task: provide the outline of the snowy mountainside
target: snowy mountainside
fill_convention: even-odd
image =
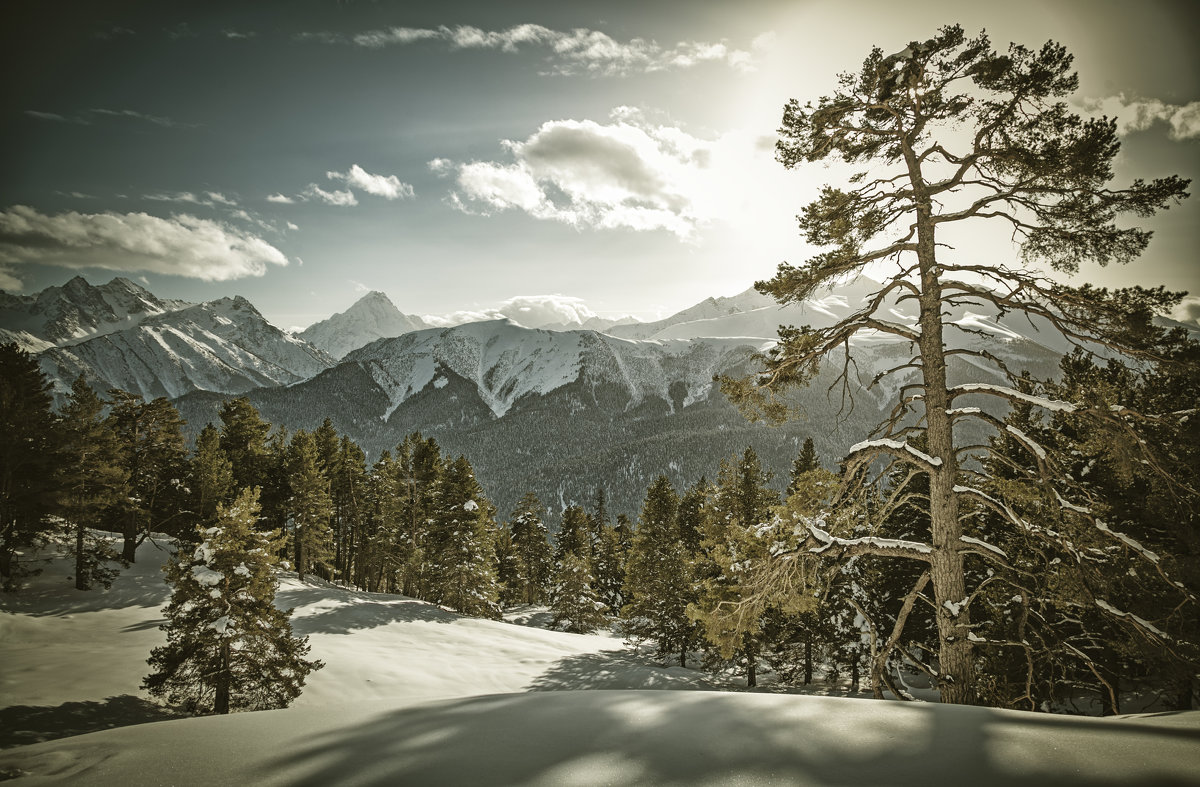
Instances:
[[[320,350],[273,327],[244,297],[224,298],[142,319],[138,325],[66,346],[48,349],[39,355],[40,364],[59,396],[69,390],[72,382],[81,372],[98,391],[117,388],[136,393],[148,399],[162,396],[173,398],[197,390],[236,394],[264,386],[285,385],[307,379],[333,365],[333,359]]]
[[[364,367],[388,395],[391,406],[385,418],[410,397],[432,384],[435,388],[445,386],[448,378],[438,376],[439,371],[449,371],[472,383],[495,417],[503,417],[518,399],[530,395],[544,395],[575,381],[585,373],[590,385],[612,384],[628,392],[629,408],[653,397],[671,403],[670,385],[679,382],[685,386],[684,405],[705,397],[711,388],[713,374],[746,357],[750,348],[744,343],[730,340],[655,342],[627,341],[590,331],[554,331],[525,328],[505,319],[416,332],[391,340],[376,342],[347,356],[346,360]]]
[[[117,277],[102,285],[92,285],[77,275],[62,286],[53,286],[32,295],[15,295],[0,290],[0,341],[14,341],[30,352],[36,352],[55,346],[115,331],[132,325],[146,317],[179,310],[190,305],[182,301],[158,298],[143,287],[125,278]]]
[[[316,323],[296,334],[297,338],[306,341],[337,359],[341,359],[350,352],[378,339],[396,337],[409,332],[429,327],[420,317],[407,315],[399,311],[386,294],[378,291],[370,291],[346,310]]]

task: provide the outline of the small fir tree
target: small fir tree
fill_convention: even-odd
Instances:
[[[220,506],[215,525],[200,531],[201,543],[193,550],[181,550],[165,569],[174,594],[164,612],[167,644],[154,649],[148,661],[153,671],[142,684],[150,693],[195,714],[224,714],[238,710],[260,710],[286,707],[300,694],[307,675],[324,664],[306,659],[309,649],[306,637],[294,637],[288,612],[275,608],[277,532],[264,533],[255,530],[259,510],[257,490],[245,489],[230,506]]]
[[[541,516],[544,508],[536,496],[530,491],[521,498],[510,517],[510,528],[513,553],[517,562],[515,582],[515,597],[518,603],[534,604],[544,601],[547,595],[554,564],[547,528]]]
[[[606,623],[604,611],[606,605],[598,597],[592,587],[593,581],[587,562],[581,557],[572,553],[566,553],[556,568],[552,604],[553,626],[574,633],[591,633]]]

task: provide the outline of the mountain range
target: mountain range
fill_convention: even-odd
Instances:
[[[502,514],[527,490],[555,508],[590,500],[596,488],[605,487],[613,510],[635,515],[646,485],[663,472],[678,486],[718,473],[720,462],[751,444],[782,483],[803,438],[812,437],[821,456],[831,465],[876,423],[906,378],[901,374],[868,391],[864,385],[879,371],[904,364],[912,354],[908,343],[886,334],[863,337],[854,347],[860,382],[851,388],[852,404],[834,384],[841,365],[833,364],[793,401],[807,417],[774,429],[746,421],[713,385],[714,374],[749,374],[753,355],[770,345],[780,324],[829,325],[853,312],[878,285],[863,278],[799,304],[782,307],[751,289],[731,297],[711,298],[656,322],[609,324],[605,332],[574,326],[534,330],[504,319],[438,328],[400,312],[384,293],[370,292],[352,307],[293,336],[273,327],[244,297],[224,298],[200,304],[162,300],[125,278],[95,287],[80,278],[32,296],[2,295],[4,336],[35,352],[60,401],[80,373],[99,391],[116,388],[175,401],[194,435],[231,395],[246,394],[267,420],[292,429],[313,429],[326,418],[375,457],[414,430],[436,438],[447,453],[467,455]],[[1063,349],[1046,340],[1036,324],[1023,323],[1024,332],[990,317],[963,311],[947,316],[952,343],[987,349],[1042,377],[1053,373]],[[961,380],[983,381],[980,370],[955,362],[950,371]],[[897,322],[909,319],[898,305],[892,312]]]

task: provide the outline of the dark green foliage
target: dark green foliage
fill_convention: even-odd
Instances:
[[[287,506],[292,535],[296,570],[301,581],[310,570],[327,579],[333,578],[329,562],[332,555],[332,537],[330,522],[333,512],[333,505],[329,490],[330,484],[321,465],[317,443],[312,434],[300,430],[293,436],[288,453],[288,487],[291,493]]]
[[[48,382],[32,356],[12,343],[0,345],[0,442],[0,586],[5,590],[15,589],[20,569],[13,560],[16,548],[48,533],[51,527],[48,517],[55,509],[58,488],[56,482],[59,461],[57,428],[51,408]]]
[[[231,500],[234,487],[232,464],[220,446],[220,434],[214,426],[208,425],[201,432],[197,439],[190,466],[189,485],[190,498],[189,509],[195,525],[207,527],[213,520],[218,506]]]
[[[634,642],[654,640],[661,658],[678,653],[681,666],[686,666],[686,655],[699,638],[698,628],[687,616],[687,607],[696,600],[691,554],[682,546],[677,519],[680,499],[667,478],[661,475],[648,489],[627,564],[626,593],[628,600],[622,611],[624,634]]]
[[[544,508],[534,493],[526,493],[512,512],[507,530],[510,534],[511,552],[515,562],[511,580],[506,584],[513,588],[513,603],[531,604],[542,602],[547,596],[554,563],[547,529],[542,519]]]
[[[214,526],[200,530],[197,548],[183,547],[165,569],[174,593],[164,612],[167,644],[154,649],[148,661],[153,671],[142,683],[149,692],[194,714],[222,714],[240,710],[261,710],[286,707],[300,694],[307,675],[323,663],[304,659],[310,650],[306,638],[293,636],[289,613],[275,608],[277,532],[258,532],[258,491],[245,489],[230,506],[219,506]]]
[[[499,587],[495,573],[494,541],[496,528],[492,508],[475,479],[471,466],[463,456],[442,467],[435,493],[435,506],[429,530],[427,551],[431,585],[431,599],[465,614],[499,619],[500,615],[499,600]]]
[[[186,531],[184,513],[186,490],[184,483],[187,468],[187,454],[182,431],[182,421],[173,405],[163,397],[146,402],[138,395],[114,389],[110,395],[108,424],[114,431],[121,446],[122,464],[128,476],[128,493],[105,513],[111,528],[123,534],[122,560],[129,563],[134,562],[138,545],[153,531],[175,536]]]
[[[605,606],[593,589],[594,581],[586,559],[572,552],[566,552],[557,564],[554,574],[551,606],[553,627],[576,633],[589,633],[603,626],[606,621],[604,612]]]
[[[63,460],[59,482],[62,495],[62,512],[72,533],[72,549],[75,559],[75,587],[80,590],[88,590],[94,582],[108,587],[117,573],[109,563],[118,557],[105,542],[95,536],[91,530],[102,527],[104,512],[123,501],[128,495],[129,473],[125,467],[121,444],[111,426],[103,417],[104,403],[80,375],[73,383],[71,393],[61,413],[62,455]]]

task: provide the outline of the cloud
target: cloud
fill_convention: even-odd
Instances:
[[[167,117],[151,115],[127,109],[119,110],[114,110],[99,108],[88,110],[90,113],[113,117],[128,118],[139,120],[165,127],[191,127],[190,124],[181,123]]]
[[[625,76],[630,74],[689,68],[708,62],[723,63],[739,71],[754,70],[752,52],[732,48],[723,42],[682,41],[670,46],[663,46],[652,40],[636,38],[621,42],[602,32],[585,28],[561,31],[534,24],[521,24],[503,30],[490,31],[471,26],[424,28],[397,27],[369,31],[348,37],[330,33],[307,33],[297,36],[297,40],[349,44],[372,49],[408,45],[427,40],[445,41],[453,49],[492,49],[512,54],[529,48],[543,51],[550,66],[548,73],[559,75]],[[769,41],[760,36],[755,41],[755,51],[762,50]]]
[[[428,170],[439,176],[444,176],[453,170],[453,162],[445,158],[435,158],[427,162]]]
[[[498,310],[501,314],[526,327],[536,328],[549,325],[570,324],[580,324],[597,316],[581,298],[557,295],[517,296],[504,301]]]
[[[1097,99],[1086,99],[1081,103],[1084,110],[1094,115],[1101,115],[1117,119],[1117,132],[1123,136],[1133,133],[1147,130],[1160,123],[1169,125],[1169,138],[1179,141],[1200,137],[1200,101],[1194,101],[1184,105],[1169,104],[1157,99],[1133,99],[1120,93],[1114,96]]]
[[[357,200],[352,191],[346,190],[340,190],[326,191],[316,184],[311,182],[300,196],[306,199],[316,199],[330,205],[345,207],[352,207],[358,204]]]
[[[1172,311],[1171,317],[1180,322],[1187,324],[1191,327],[1200,328],[1200,296],[1195,295],[1191,295],[1184,298],[1180,304]]]
[[[45,215],[30,207],[19,205],[0,212],[0,266],[5,266],[4,276],[13,277],[12,266],[33,263],[76,269],[97,268],[131,273],[146,272],[181,276],[210,281],[224,281],[250,276],[263,276],[269,265],[286,265],[288,261],[281,251],[255,235],[224,223],[181,214],[163,218],[141,213],[112,213],[87,214],[75,212]]]
[[[222,30],[222,35],[227,39],[240,40],[256,38],[257,33],[253,31],[240,31],[229,29]]]
[[[206,191],[199,195],[189,191],[181,191],[179,192],[163,192],[145,195],[145,199],[153,201],[176,202],[183,202],[208,207],[213,207],[217,205],[236,207],[238,202],[218,192]]]
[[[281,193],[275,193],[277,194],[268,195],[265,199],[269,202],[281,204],[294,204],[296,200]]]
[[[505,319],[509,319],[525,327],[537,328],[567,324],[581,324],[597,315],[581,298],[554,294],[542,295],[516,296],[501,302],[496,306],[470,310],[462,310],[440,315],[423,315],[422,319],[433,327],[448,327],[466,323]]]
[[[286,224],[288,230],[296,231],[300,229],[298,225],[290,221],[289,220]]]
[[[560,120],[546,122],[525,141],[503,141],[512,158],[512,163],[472,162],[457,166],[457,189],[450,202],[466,212],[519,209],[537,218],[596,228],[627,228],[640,231],[665,230],[687,240],[693,236],[698,226],[716,217],[701,192],[714,185],[708,172],[719,143],[695,138],[678,128],[645,122],[637,111],[623,106],[613,111],[613,122],[603,124],[588,120]]]
[[[82,125],[92,125],[89,115],[98,115],[106,117],[127,118],[139,120],[161,126],[173,128],[177,127],[190,128],[195,126],[191,124],[181,123],[167,117],[151,115],[127,109],[121,110],[115,110],[100,108],[93,108],[74,116],[65,116],[60,114],[35,110],[25,110],[24,114],[38,119]]]
[[[332,171],[326,172],[326,177],[332,180],[340,180],[348,185],[370,194],[392,200],[403,198],[412,198],[415,193],[412,185],[402,182],[394,175],[384,176],[369,173],[355,163],[349,171],[344,173]]]

